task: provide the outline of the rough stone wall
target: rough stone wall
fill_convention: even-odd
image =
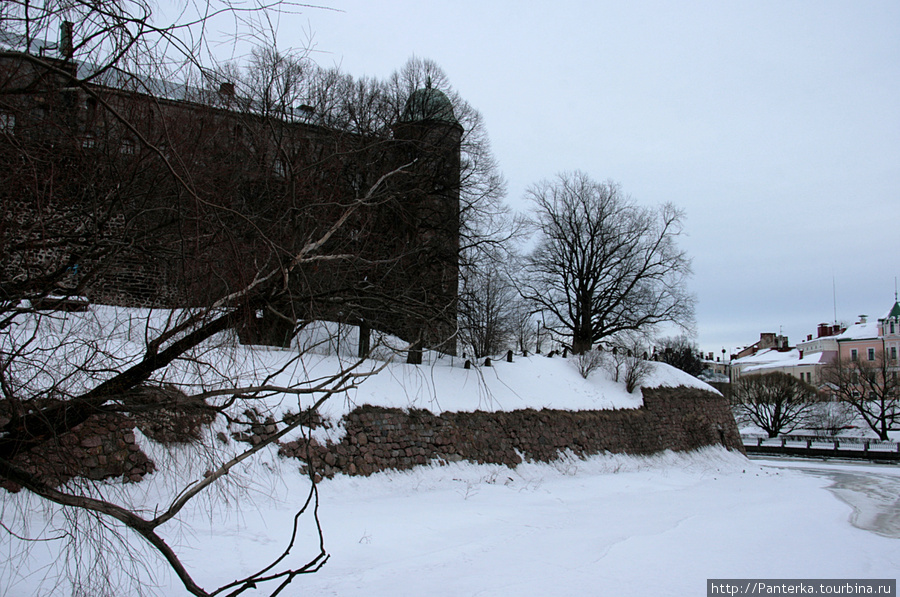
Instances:
[[[167,445],[199,441],[201,429],[214,421],[215,413],[210,411],[202,401],[192,400],[171,386],[139,388],[128,397],[134,405],[147,407],[130,416],[115,413],[94,415],[65,433],[17,456],[14,462],[52,487],[58,486],[75,477],[93,480],[121,477],[127,482],[138,482],[147,474],[156,471],[156,465],[136,444],[135,429],[157,442]],[[11,413],[3,409],[8,404],[0,400],[0,426],[10,422]],[[18,485],[0,478],[0,486],[12,491],[18,491]]]
[[[155,470],[155,465],[140,449],[136,443],[134,434],[135,420],[119,415],[96,415],[39,449],[33,449],[16,458],[16,463],[51,486],[58,486],[75,477],[97,480],[113,477],[121,477],[130,482],[136,482]],[[18,485],[0,478],[0,485],[10,491],[20,490]]]
[[[439,416],[424,410],[407,411],[366,406],[357,408],[345,417],[346,435],[340,443],[323,445],[310,441],[295,441],[282,445],[281,455],[298,458],[311,465],[316,473],[329,477],[337,473],[364,475],[387,469],[406,469],[433,461],[446,462],[465,460],[480,463],[493,463],[514,466],[524,460],[550,462],[566,449],[580,456],[604,453],[649,454],[665,450],[685,451],[716,444],[744,452],[735,422],[726,402],[721,396],[700,389],[682,388],[643,389],[644,404],[643,408],[600,411],[523,410],[508,412],[445,413]]]
[[[407,469],[434,461],[441,462],[463,461],[502,464],[513,467],[524,460],[550,462],[567,450],[581,457],[600,453],[651,454],[665,450],[686,451],[714,444],[744,452],[740,436],[727,402],[721,396],[701,390],[683,387],[643,389],[644,406],[638,409],[590,411],[532,410],[433,414],[425,410],[408,410],[362,406],[345,416],[346,435],[341,442],[324,445],[311,441],[294,441],[280,445],[280,454],[310,463],[317,474],[330,477],[336,474],[367,475],[386,469]],[[172,414],[164,410],[137,419],[118,415],[97,415],[58,438],[54,444],[22,454],[17,462],[54,487],[76,476],[96,480],[117,476],[136,483],[157,467],[135,444],[135,426],[157,441],[165,443],[195,441],[200,426],[211,423],[212,417],[205,413]],[[275,422],[271,419],[254,424],[248,433],[236,434],[235,439],[255,444],[275,431]],[[0,486],[14,492],[19,489],[15,484],[0,479]]]

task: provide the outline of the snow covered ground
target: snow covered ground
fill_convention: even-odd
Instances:
[[[707,578],[774,578],[897,577],[900,572],[900,542],[851,526],[851,509],[824,489],[829,479],[778,466],[761,466],[719,449],[695,455],[668,454],[648,459],[601,457],[584,462],[569,460],[553,465],[526,465],[514,471],[500,467],[463,466],[424,469],[402,474],[387,474],[368,479],[339,478],[323,484],[321,514],[332,559],[319,574],[299,581],[295,594],[352,595],[496,595],[702,595]]]
[[[554,464],[524,464],[515,469],[462,463],[361,477],[340,477],[320,483],[320,515],[330,560],[318,573],[296,579],[284,595],[391,596],[701,595],[707,578],[897,578],[900,574],[900,527],[897,523],[900,468],[779,461],[753,461],[718,448],[690,454],[668,453],[646,458],[607,455],[584,460],[565,458]],[[254,489],[242,497],[239,511],[233,495],[221,496],[194,509],[184,519],[185,525],[168,536],[204,586],[218,585],[243,575],[280,551],[289,533],[294,509],[306,495],[307,484],[290,462],[272,457],[254,469]],[[53,563],[52,544],[37,544],[28,559],[9,559],[3,570],[0,595],[33,595],[44,565]],[[872,479],[869,489],[828,489],[836,474]],[[307,518],[298,554],[314,555],[316,543]],[[163,576],[159,595],[184,595],[174,578]],[[875,532],[853,526],[875,521]]]
[[[319,483],[319,514],[330,559],[319,573],[298,578],[282,595],[395,596],[703,595],[706,578],[895,578],[900,576],[900,467],[753,461],[723,449],[708,449],[695,453],[635,457],[604,455],[585,460],[564,456],[552,464],[525,463],[516,468],[460,463],[358,477],[339,476]],[[334,421],[358,404],[426,408],[434,412],[552,407],[569,409],[632,408],[642,405],[640,393],[629,394],[602,371],[582,380],[571,360],[535,356],[464,371],[461,360],[428,356],[431,362],[419,367],[394,362],[361,387],[326,403],[325,414]],[[0,597],[38,595],[95,596],[94,587],[74,591],[72,585],[111,576],[119,586],[117,597],[151,593],[168,596],[184,595],[185,591],[132,533],[98,542],[82,541],[68,530],[96,526],[89,518],[62,513],[23,493],[0,497]],[[293,516],[308,494],[310,480],[298,472],[298,461],[280,458],[272,448],[228,476],[223,486],[197,500],[162,532],[203,587],[212,588],[249,574],[281,553],[291,532]],[[202,475],[209,462],[188,456],[188,448],[159,446],[138,433],[139,444],[162,467],[139,484],[101,483],[100,489],[149,512],[165,506],[178,488]],[[297,352],[234,347],[226,363],[233,373],[270,371],[289,361]],[[330,355],[314,354],[284,370],[282,375],[314,377],[340,365],[342,348],[332,347]],[[302,519],[294,564],[305,562],[319,548],[311,515]],[[705,384],[660,364],[646,386]],[[122,355],[141,347],[128,335],[106,335]],[[292,398],[274,398],[267,406],[275,413],[304,406]],[[205,456],[217,462],[237,447],[234,442]],[[146,567],[131,565],[142,551]],[[208,434],[226,430],[220,421]],[[94,317],[102,324],[106,316],[98,309]],[[352,337],[343,342],[352,351]]]

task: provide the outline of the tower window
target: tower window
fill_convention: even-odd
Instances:
[[[15,126],[15,115],[8,113],[0,113],[0,132],[12,134],[14,130]]]

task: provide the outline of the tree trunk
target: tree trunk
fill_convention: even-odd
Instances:
[[[423,361],[423,346],[421,341],[416,341],[410,348],[408,352],[407,359],[407,364],[421,365]]]
[[[572,339],[572,353],[576,355],[585,353],[590,351],[592,347],[592,343],[590,338],[582,338],[576,335]]]
[[[365,321],[359,324],[359,330],[358,357],[363,358],[367,357],[369,352],[371,349],[371,330],[369,326]]]

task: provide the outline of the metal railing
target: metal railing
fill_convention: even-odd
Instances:
[[[900,461],[900,441],[885,441],[862,437],[827,437],[808,435],[788,435],[771,438],[767,436],[751,434],[742,434],[742,439],[745,450],[748,454],[776,454],[806,457],[832,457],[875,460]]]

